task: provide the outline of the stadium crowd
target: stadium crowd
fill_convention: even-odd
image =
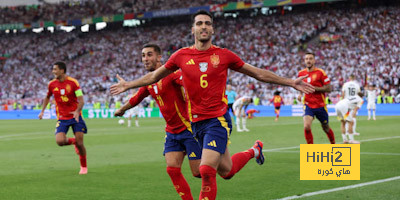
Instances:
[[[38,5],[0,7],[0,24],[17,23],[28,23],[40,21],[47,21],[70,20],[80,19],[88,17],[97,17],[107,15],[134,13],[142,13],[148,11],[152,11],[183,8],[226,3],[233,0],[199,0],[195,1],[175,0],[148,0],[144,1],[138,0],[78,0],[76,1],[61,1],[57,4],[44,2]]]
[[[351,74],[355,74],[360,85],[375,84],[382,92],[383,96],[399,97],[400,56],[400,9],[396,7],[380,7],[378,8],[364,8],[344,10],[335,10],[330,12],[314,11],[280,14],[222,18],[216,18],[214,40],[216,45],[227,48],[238,54],[244,61],[261,68],[269,69],[282,76],[294,78],[304,66],[303,57],[305,51],[316,52],[316,66],[324,69],[332,81],[334,92],[330,93],[330,98],[337,102],[341,87]],[[18,102],[22,104],[38,104],[45,95],[48,81],[53,78],[51,71],[51,64],[58,60],[66,60],[68,67],[67,74],[78,79],[85,94],[86,102],[90,104],[107,101],[111,104],[118,100],[122,100],[123,96],[112,98],[108,91],[109,86],[116,82],[115,75],[119,74],[126,79],[134,79],[146,73],[141,63],[141,46],[148,42],[155,42],[163,48],[163,61],[167,60],[170,55],[179,48],[191,45],[193,41],[189,23],[180,23],[172,25],[150,25],[112,30],[92,31],[88,33],[81,33],[77,31],[66,33],[60,32],[35,34],[37,33],[9,34],[0,38],[1,54],[7,54],[11,56],[0,62],[0,97],[3,105]],[[277,86],[261,83],[237,72],[231,71],[228,78],[234,89],[241,95],[257,96],[262,104],[267,105]],[[289,87],[279,88],[286,103],[291,104],[297,96],[297,92]],[[335,40],[320,42],[318,36],[321,33],[338,36]]]

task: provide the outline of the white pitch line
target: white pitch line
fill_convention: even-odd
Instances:
[[[300,195],[289,196],[277,200],[287,200],[296,199],[300,198],[313,196],[317,195],[322,194],[333,192],[350,189],[366,186],[380,183],[387,182],[400,179],[400,176],[395,176],[397,177],[392,177],[390,178],[378,180],[352,185],[341,187],[330,189],[307,193]]]

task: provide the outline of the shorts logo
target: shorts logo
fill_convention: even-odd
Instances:
[[[208,63],[206,62],[201,62],[199,65],[201,73],[202,72],[206,72],[208,67]]]
[[[195,153],[193,152],[188,156],[192,158],[194,157],[197,157]]]
[[[185,64],[188,65],[194,65],[195,63],[193,59],[191,59]]]
[[[206,145],[211,146],[216,148],[217,146],[215,140],[214,140],[210,142]]]

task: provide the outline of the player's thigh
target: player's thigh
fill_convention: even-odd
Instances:
[[[218,172],[221,176],[225,176],[231,171],[232,167],[232,161],[228,148],[226,148],[225,153],[221,155],[221,161],[218,167]]]
[[[304,127],[308,127],[310,128],[312,123],[314,119],[312,116],[308,115],[304,115],[303,118]]]
[[[67,139],[66,134],[65,132],[58,132],[58,134],[57,132],[55,136],[56,142],[57,144],[62,145],[64,144]]]
[[[173,167],[180,168],[183,162],[185,155],[186,154],[182,151],[173,151],[165,153],[165,157],[166,163],[168,167]]]
[[[219,152],[209,149],[203,149],[202,152],[202,158],[200,164],[200,166],[205,165],[209,166],[215,169],[218,169],[218,165],[220,164],[221,158],[221,154]]]

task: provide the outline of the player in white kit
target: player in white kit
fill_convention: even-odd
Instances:
[[[234,102],[232,107],[235,115],[237,119],[236,120],[236,124],[237,132],[241,132],[244,131],[248,132],[249,130],[246,126],[246,122],[247,118],[245,110],[250,103],[252,103],[252,98],[247,96],[242,96],[244,97],[241,97]],[[241,128],[240,127],[240,121],[242,121],[242,125],[243,129]]]
[[[124,115],[125,118],[128,118],[127,123],[128,121],[128,127],[131,127],[131,122],[133,115],[135,118],[135,126],[138,127],[139,127],[139,124],[138,117],[141,106],[140,104],[126,111]],[[129,99],[133,96],[132,95],[128,95],[125,100],[125,102],[130,100]],[[134,96],[137,91],[138,90],[132,90],[132,93]]]
[[[343,141],[343,143],[348,144],[346,143],[355,144],[359,144],[359,142],[355,140],[354,139],[354,133],[352,128],[353,126],[354,117],[355,117],[358,110],[362,105],[363,104],[363,100],[358,95],[353,97],[347,98],[345,98],[339,101],[335,106],[336,113],[338,118],[341,122],[341,129]],[[348,126],[348,130],[346,130],[346,124],[350,124]]]
[[[357,81],[355,81],[355,77],[354,75],[350,75],[350,80],[343,85],[342,90],[342,95],[343,99],[348,99],[357,96],[362,96],[361,90],[359,85]],[[357,133],[356,130],[356,117],[357,111],[354,115],[354,119],[353,126],[352,128],[355,135],[359,135],[358,131]],[[348,130],[348,124],[346,127],[346,130]],[[349,113],[352,115],[353,115],[353,113]],[[354,112],[353,110],[352,112]]]
[[[375,87],[375,85],[370,85],[368,88],[367,93],[367,97],[368,105],[367,103],[368,115],[368,120],[372,119],[371,118],[371,109],[372,111],[373,120],[376,120],[375,114],[376,110],[376,103],[377,95],[377,91]]]

